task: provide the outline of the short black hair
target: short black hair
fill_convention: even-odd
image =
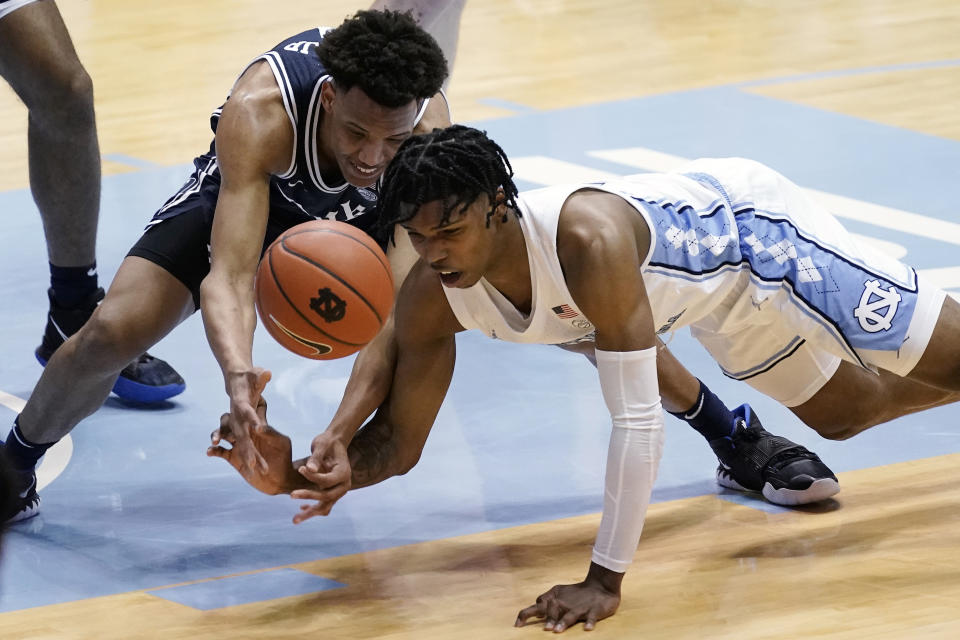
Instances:
[[[521,215],[515,199],[519,191],[512,179],[513,171],[505,152],[482,131],[462,125],[452,126],[408,138],[401,146],[385,172],[381,194],[379,227],[381,234],[388,235],[395,225],[412,219],[422,204],[439,200],[445,204],[441,224],[447,223],[453,210],[464,210],[482,195],[486,195],[493,206],[499,190],[503,190],[506,205],[517,215]],[[495,209],[492,205],[487,216],[487,224]]]
[[[355,86],[380,105],[390,108],[401,107],[413,101],[426,99],[438,93],[448,74],[447,62],[436,40],[419,26],[408,12],[362,10],[346,20],[339,26],[325,33],[317,49],[320,60],[338,88],[346,91]]]

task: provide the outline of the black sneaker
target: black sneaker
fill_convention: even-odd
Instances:
[[[761,492],[764,497],[772,503],[784,506],[795,506],[821,501],[838,493],[840,489],[837,478],[816,454],[786,438],[769,433],[763,427],[749,405],[745,404],[734,410],[735,428],[732,436],[709,442],[720,462],[717,471],[717,483],[724,487],[741,491]]]
[[[145,353],[122,370],[119,377],[112,390],[118,396],[124,399],[142,403],[156,403],[177,395],[185,391],[185,381],[167,362]],[[80,329],[103,299],[105,294],[103,288],[98,288],[89,298],[76,307],[68,308],[60,306],[54,298],[52,289],[48,290],[50,305],[45,331],[41,344],[35,351],[36,358],[44,367],[56,350],[70,336]]]
[[[10,524],[22,521],[33,517],[39,513],[40,498],[37,492],[37,479],[35,473],[23,474],[14,472],[10,474],[14,479],[14,486],[10,493],[6,508],[0,515],[0,524]]]

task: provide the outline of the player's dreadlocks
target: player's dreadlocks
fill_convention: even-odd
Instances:
[[[320,60],[339,88],[345,91],[356,85],[375,102],[389,108],[401,107],[413,101],[429,98],[439,91],[448,73],[447,63],[439,46],[432,36],[419,27],[409,13],[386,11],[363,10],[358,12],[339,26],[325,33],[317,49]]]
[[[443,217],[440,224],[446,223],[453,211],[466,208],[482,195],[487,195],[492,205],[496,200],[498,189],[502,187],[506,204],[516,215],[520,215],[515,199],[518,192],[512,179],[513,171],[503,150],[482,131],[461,125],[454,125],[444,129],[435,129],[430,133],[409,138],[401,146],[385,172],[380,203],[381,216],[379,224],[383,230],[389,231],[394,225],[410,220],[422,204],[439,200],[444,202]],[[487,215],[487,225],[495,210],[492,206]]]

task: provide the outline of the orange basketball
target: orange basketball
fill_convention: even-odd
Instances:
[[[335,359],[355,353],[368,343],[385,323],[393,302],[393,278],[386,256],[373,239],[361,230],[342,222],[318,220],[300,224],[285,231],[267,249],[259,265],[256,278],[256,306],[262,323],[273,338],[288,350],[305,357],[315,359]]]

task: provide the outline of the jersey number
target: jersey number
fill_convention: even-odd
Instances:
[[[284,46],[284,50],[291,51],[297,51],[302,54],[308,54],[311,46],[319,46],[319,41],[296,41],[288,44]]]

